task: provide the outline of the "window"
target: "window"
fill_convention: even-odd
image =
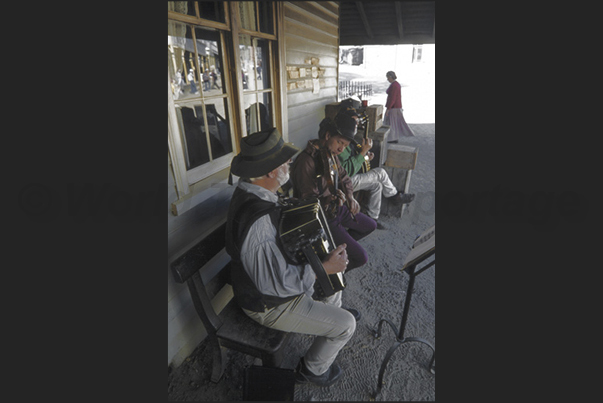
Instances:
[[[199,7],[200,17],[204,19],[225,23],[224,2],[218,2],[204,1],[202,2],[198,2]]]
[[[239,3],[239,13],[242,29],[250,31],[254,31],[269,34],[274,34],[273,2],[267,1],[254,2],[244,1]]]
[[[168,142],[179,198],[204,187],[196,185],[213,175],[226,170],[236,152],[239,139],[254,132],[280,126],[277,118],[281,112],[275,108],[279,101],[274,69],[277,45],[273,2],[221,2],[202,1],[198,2],[168,2]]]
[[[274,115],[273,110],[271,78],[272,70],[270,64],[271,56],[271,46],[270,41],[262,39],[252,38],[247,35],[241,35],[239,40],[240,56],[244,97],[243,102],[245,111],[246,133],[249,134],[258,131],[262,131],[275,126],[273,118]]]
[[[421,62],[422,50],[422,45],[413,45],[412,63],[419,62]]]
[[[213,172],[194,170],[206,164],[213,163],[214,171],[230,163],[230,159],[219,160],[233,152],[233,140],[229,116],[230,116],[228,96],[224,82],[222,35],[219,31],[212,31],[182,23],[169,21],[168,26],[168,68],[170,73],[172,94],[186,163],[186,168],[189,172],[189,184]]]
[[[191,1],[172,1],[168,3],[168,11],[171,11],[182,14],[196,17],[196,12],[195,3],[197,2]]]
[[[172,1],[168,3],[168,11],[207,20],[225,23],[225,13],[224,2],[212,1],[204,1],[200,2],[188,1]]]

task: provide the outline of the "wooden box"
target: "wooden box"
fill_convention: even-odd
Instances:
[[[379,105],[371,105],[365,108],[365,112],[369,119],[369,133],[378,130],[383,124],[383,105]]]
[[[374,140],[377,140],[381,142],[385,142],[387,141],[387,137],[390,131],[390,130],[389,126],[383,126],[378,129],[374,131],[369,130],[368,137],[369,137]]]
[[[386,171],[393,184],[396,188],[404,193],[408,193],[410,186],[410,181],[412,174],[412,170],[402,168],[383,166],[382,168]],[[404,214],[409,204],[402,204],[402,206],[396,206],[392,203],[391,203],[389,198],[382,197],[382,201],[380,215],[400,217]]]
[[[340,102],[335,102],[333,103],[327,104],[325,107],[325,116],[334,120],[340,108]]]
[[[373,148],[370,150],[376,155],[370,166],[381,166],[385,163],[387,155],[387,138],[390,131],[389,126],[381,126],[378,130],[368,133],[368,137],[373,140]]]
[[[385,162],[385,166],[394,167],[408,169],[413,169],[415,168],[418,152],[418,148],[416,147],[408,146],[400,144],[388,144],[387,149],[387,154]]]

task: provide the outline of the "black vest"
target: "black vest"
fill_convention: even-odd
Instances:
[[[261,294],[245,270],[240,259],[240,250],[250,228],[255,221],[268,213],[273,223],[278,230],[278,223],[282,208],[271,202],[263,200],[256,196],[237,187],[234,192],[231,200],[227,217],[226,234],[226,251],[232,257],[231,268],[231,280],[235,299],[241,307],[254,312],[263,312],[267,308],[272,308],[297,297],[297,295],[283,298]],[[277,244],[282,252],[282,246],[277,236]]]

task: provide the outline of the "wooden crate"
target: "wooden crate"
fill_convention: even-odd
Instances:
[[[373,132],[377,131],[383,124],[383,105],[371,105],[367,107],[359,109],[359,112],[364,111],[369,119],[369,126],[368,131]],[[325,105],[325,117],[330,117],[328,118],[334,119],[341,107],[341,102],[328,103],[330,104]]]
[[[369,133],[378,130],[383,124],[383,105],[374,104],[376,105],[370,105],[365,108],[365,112],[369,119]]]
[[[418,154],[418,148],[416,147],[408,146],[400,144],[388,144],[387,149],[387,153],[385,163],[386,166],[408,169],[414,169],[415,167]]]
[[[378,129],[374,131],[369,131],[368,136],[369,137],[374,140],[377,140],[381,142],[386,142],[389,134],[390,130],[389,126],[383,126]]]
[[[336,102],[328,104],[325,107],[325,116],[334,120],[336,115],[339,111],[340,107],[340,103],[339,102]]]
[[[378,130],[368,133],[368,137],[373,140],[373,148],[370,150],[376,155],[373,161],[377,160],[379,161],[373,165],[376,166],[381,166],[385,163],[387,155],[387,138],[390,131],[389,126],[381,126]]]
[[[395,187],[404,193],[408,193],[412,174],[412,170],[408,169],[393,167],[383,166],[383,168],[387,173]],[[396,206],[390,202],[390,199],[382,196],[382,201],[380,215],[401,217],[404,213],[409,204],[402,204],[402,206]]]

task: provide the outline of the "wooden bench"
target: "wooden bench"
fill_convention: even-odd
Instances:
[[[213,365],[211,381],[217,383],[224,372],[225,348],[235,350],[261,359],[264,367],[280,367],[283,357],[283,351],[290,334],[263,326],[254,321],[246,315],[234,300],[230,283],[230,257],[224,249],[226,224],[225,222],[172,262],[170,266],[176,282],[187,284],[196,310],[208,334],[209,342],[213,351]],[[219,313],[212,303],[212,298],[219,293],[223,296],[228,294],[230,299],[225,307]]]

